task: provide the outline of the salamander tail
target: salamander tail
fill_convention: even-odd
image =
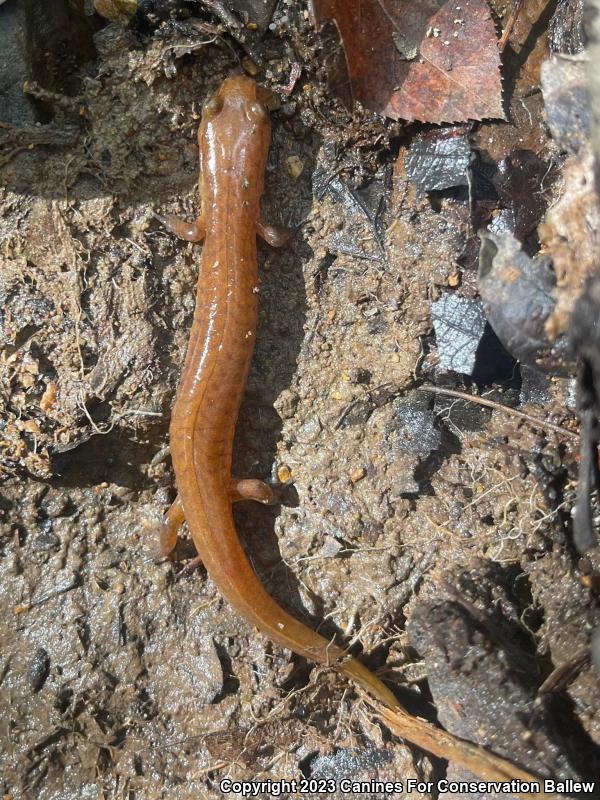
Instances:
[[[400,709],[401,705],[391,690],[365,666],[356,659],[350,659],[346,663],[340,664],[340,671],[360,685],[366,691],[373,697],[378,700],[391,710]]]
[[[376,710],[382,722],[398,737],[420,747],[427,752],[461,766],[483,780],[501,782],[517,781],[524,786],[544,784],[539,778],[507,760],[471,742],[459,738],[419,717],[414,716],[404,709],[391,691],[369,670],[357,660],[352,659],[339,666],[340,671],[357,683],[368,695],[367,700]],[[549,800],[558,796],[531,787],[526,791],[516,791],[515,795],[527,800]]]

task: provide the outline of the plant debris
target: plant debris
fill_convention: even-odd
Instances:
[[[554,294],[557,279],[549,256],[540,255],[532,259],[524,252],[516,238],[510,232],[497,236],[489,232],[481,234],[482,240],[478,278],[478,285],[486,316],[495,332],[506,348],[516,359],[524,364],[552,373],[567,374],[573,367],[565,336],[549,339],[546,329],[546,323],[555,309],[556,301]]]
[[[436,0],[426,3],[410,0],[384,7],[375,0],[362,0],[359,14],[349,14],[347,4],[341,0],[311,0],[312,17],[316,26],[321,27],[325,20],[332,20],[337,25],[345,52],[352,97],[370,109],[394,119],[414,120],[437,123],[465,121],[471,119],[504,118],[499,67],[500,61],[495,27],[486,0],[473,0],[463,3],[452,0]]]
[[[575,153],[589,140],[591,132],[591,117],[590,100],[587,82],[586,58],[576,61],[556,54],[543,63],[541,73],[541,82],[544,99],[546,118],[553,136],[557,143],[568,152]]]
[[[441,130],[431,131],[415,136],[406,155],[404,165],[407,173],[421,193],[437,191],[459,186],[467,186],[469,182],[468,171],[471,159],[471,146],[465,131],[459,128],[445,128]]]
[[[480,302],[452,294],[446,294],[439,300],[432,304],[432,320],[435,332],[440,366],[444,369],[467,375],[473,374],[476,364],[477,352],[487,324],[483,308]]]

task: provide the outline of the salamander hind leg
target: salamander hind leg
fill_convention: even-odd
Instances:
[[[193,242],[198,242],[203,240],[206,232],[203,218],[199,217],[191,223],[172,215],[163,216],[152,212],[154,217],[163,224],[167,230],[182,239]]]
[[[266,224],[259,220],[256,225],[257,232],[260,237],[272,247],[281,247],[289,243],[293,235],[292,231],[286,228],[274,226]]]
[[[168,556],[172,554],[178,544],[179,538],[179,530],[185,521],[185,516],[182,504],[178,495],[164,517],[160,537],[160,551],[162,556]],[[183,568],[178,575],[189,575],[202,565],[202,559],[198,556],[194,556]]]
[[[232,477],[230,484],[230,495],[232,503],[245,500],[254,500],[265,505],[275,505],[278,501],[277,496],[273,489],[266,483],[257,479],[245,479]]]
[[[176,548],[178,541],[178,532],[185,520],[185,513],[178,495],[164,517],[160,534],[160,551],[163,556],[169,556]]]

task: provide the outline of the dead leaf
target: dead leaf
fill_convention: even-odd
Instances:
[[[594,173],[594,160],[590,146],[586,145],[575,155],[570,156],[565,163],[563,173],[564,182],[562,196],[547,212],[545,220],[538,228],[541,245],[552,257],[557,278],[555,311],[546,321],[546,332],[552,340],[567,330],[573,309],[587,277],[597,268],[600,221],[600,210],[593,182],[590,178]]]
[[[361,0],[350,14],[347,0],[310,0],[313,23],[319,29],[328,18],[336,23],[344,47],[353,98],[369,108],[392,118],[436,123],[465,121],[470,119],[503,118],[500,61],[495,27],[486,0]]]

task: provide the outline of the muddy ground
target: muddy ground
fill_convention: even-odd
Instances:
[[[6,798],[217,798],[221,778],[431,779],[459,774],[452,767],[392,738],[343,679],[271,644],[228,608],[203,570],[178,578],[179,566],[156,558],[157,530],[174,492],[167,437],[169,416],[191,322],[200,247],[172,239],[151,212],[194,216],[198,208],[196,132],[202,103],[245,54],[227,33],[146,26],[130,29],[97,21],[92,58],[80,59],[67,101],[38,80],[32,114],[43,115],[45,141],[6,143],[0,168],[2,335],[1,433],[0,784]],[[280,90],[273,114],[273,142],[263,206],[265,220],[295,229],[291,244],[278,252],[259,243],[261,280],[259,337],[237,434],[236,474],[291,477],[278,507],[236,507],[237,526],[253,564],[270,592],[296,616],[328,636],[336,634],[393,686],[410,709],[543,775],[596,777],[600,736],[600,688],[589,655],[589,639],[598,623],[599,550],[579,558],[569,538],[579,442],[570,376],[537,378],[514,364],[504,376],[494,360],[479,381],[440,368],[430,305],[446,295],[476,298],[476,241],[466,192],[419,195],[403,168],[403,157],[420,125],[405,128],[358,110],[350,115],[330,97],[323,75],[329,44],[315,36],[302,11],[280,3],[271,28],[256,46],[264,62],[258,78],[276,91],[286,86],[296,60],[303,76],[287,97]],[[520,147],[560,169],[561,157],[544,124],[541,94],[531,92],[548,51],[546,3],[530,3],[503,66],[511,80],[511,122],[472,126],[472,142],[498,160]],[[537,423],[418,389],[431,384],[481,393],[539,419]],[[561,195],[558,180],[544,188],[541,213]],[[574,668],[539,692],[546,679],[567,663]],[[40,135],[40,126],[22,119],[19,125]]]

